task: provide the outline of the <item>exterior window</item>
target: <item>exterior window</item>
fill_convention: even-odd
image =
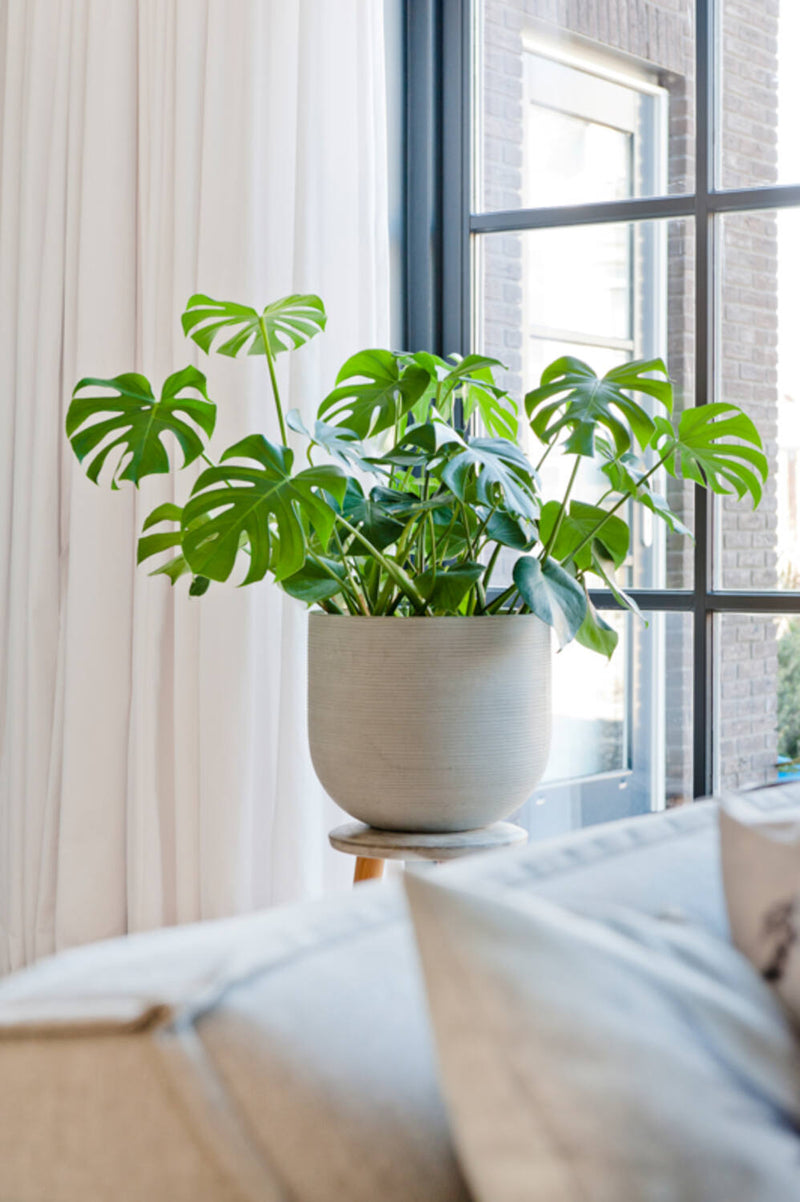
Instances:
[[[659,153],[659,117],[664,94],[661,89],[642,91],[636,76],[625,82],[617,73],[600,74],[598,65],[574,60],[568,65],[529,49],[523,51],[522,187],[525,204],[534,207],[578,204],[591,199],[619,200],[636,195],[636,184],[646,173],[654,190],[663,188],[663,153]],[[638,280],[651,275],[653,246],[637,243],[629,226],[611,225],[580,230],[549,231],[548,237],[523,241],[523,273],[524,322],[523,380],[537,379],[543,367],[559,354],[573,353],[607,365],[636,354],[636,342],[652,343],[652,330],[635,329],[634,306]],[[580,263],[580,285],[576,288],[576,269]],[[656,314],[648,311],[647,320],[657,320]]]
[[[763,434],[771,475],[760,510],[663,479],[670,504],[697,533],[696,546],[636,513],[626,582],[646,621],[618,612],[609,594],[593,595],[622,636],[610,665],[573,646],[555,661],[556,723],[549,771],[523,816],[537,835],[687,801],[716,787],[745,787],[800,773],[800,378],[794,346],[800,315],[796,264],[800,250],[800,76],[795,66],[800,36],[800,6],[791,0],[618,0],[556,5],[549,0],[410,0],[410,28],[429,20],[433,98],[441,97],[441,113],[425,130],[409,107],[409,338],[426,296],[432,317],[425,331],[443,350],[481,348],[506,364],[505,383],[518,397],[536,384],[542,367],[563,353],[575,354],[600,371],[626,358],[660,356],[669,362],[679,408],[730,399],[751,414]],[[441,274],[421,290],[415,254],[432,228],[441,233]],[[431,170],[420,180],[420,138],[432,143]],[[409,95],[419,96],[418,55],[410,56]],[[558,475],[544,482],[557,496]]]

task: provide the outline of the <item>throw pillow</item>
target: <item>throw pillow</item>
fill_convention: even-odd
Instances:
[[[620,910],[585,918],[527,894],[478,895],[424,875],[405,879],[429,998],[446,1103],[463,1167],[479,1202],[778,1202],[800,1196],[800,1063],[797,1045],[779,1002],[743,957],[723,941],[692,927]]]
[[[721,804],[719,813],[721,858],[724,890],[733,942],[751,961],[766,981],[773,985],[789,1009],[800,1019],[800,810],[771,820],[739,798],[726,798]]]

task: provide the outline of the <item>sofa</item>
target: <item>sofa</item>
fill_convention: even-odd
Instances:
[[[441,1094],[421,974],[401,881],[361,884],[348,895],[244,917],[128,937],[64,953],[0,981],[0,1202],[389,1202],[466,1202],[471,1197],[457,1161]],[[656,916],[675,916],[725,939],[727,927],[720,872],[716,804],[709,801],[584,830],[557,840],[479,856],[426,870],[471,889],[531,892],[584,913],[611,904]],[[784,785],[749,793],[750,802],[769,813],[800,805],[800,785]]]

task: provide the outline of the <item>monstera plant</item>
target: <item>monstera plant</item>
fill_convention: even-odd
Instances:
[[[496,381],[498,361],[481,354],[441,357],[428,351],[363,350],[346,361],[308,428],[297,409],[285,413],[276,370],[278,356],[298,349],[325,328],[323,303],[314,295],[291,295],[258,310],[196,294],[182,316],[183,331],[204,353],[264,357],[280,442],[252,432],[215,454],[211,452],[217,409],[202,372],[190,365],[166,378],[159,393],[143,375],[128,372],[109,379],[86,377],[76,385],[66,420],[67,434],[91,481],[138,485],[146,476],[200,464],[186,504],[161,504],[146,518],[138,547],[139,563],[166,556],[153,570],[199,596],[215,581],[254,584],[269,576],[289,595],[324,612],[325,638],[341,638],[346,628],[363,643],[369,624],[329,622],[328,618],[494,618],[535,614],[540,623],[500,624],[494,629],[538,630],[535,657],[542,658],[541,630],[551,626],[560,647],[573,639],[606,656],[613,652],[618,635],[591,604],[589,587],[609,588],[622,607],[635,608],[617,576],[629,558],[631,505],[642,505],[677,534],[689,534],[659,489],[665,476],[678,477],[758,503],[768,468],[758,431],[740,408],[723,401],[673,414],[673,389],[664,363],[657,359],[622,363],[601,377],[577,358],[563,357],[550,364],[520,406]],[[411,630],[445,631],[444,624],[389,623],[407,665]],[[452,674],[468,655],[450,647],[447,664],[436,671]],[[328,663],[317,687],[330,696],[336,664]],[[554,476],[568,482],[553,496],[543,481]],[[549,471],[555,456],[567,461],[560,474]],[[458,690],[462,697],[486,679],[485,675]],[[461,623],[462,637],[486,624]],[[471,739],[480,747],[485,713]],[[500,587],[494,582],[501,561],[507,570]],[[346,712],[352,692],[334,700]],[[428,719],[417,741],[433,737]],[[329,743],[342,743],[342,732],[330,730]],[[410,716],[400,742],[408,747]],[[518,647],[517,663],[531,665]],[[499,683],[508,688],[508,665]]]
[[[280,443],[253,432],[209,459],[217,411],[202,372],[191,365],[166,378],[159,394],[144,376],[128,372],[109,379],[86,377],[76,385],[66,420],[67,434],[91,481],[99,482],[107,464],[111,488],[171,470],[171,449],[182,455],[182,468],[203,461],[186,505],[160,505],[145,520],[137,556],[140,562],[167,551],[172,555],[154,570],[176,583],[187,576],[194,596],[234,576],[249,585],[269,575],[291,596],[329,612],[357,615],[472,615],[532,612],[554,627],[561,645],[575,637],[594,650],[609,654],[616,638],[588,601],[588,585],[610,588],[623,606],[632,605],[615,578],[630,553],[629,501],[645,506],[677,533],[688,533],[655,486],[660,471],[759,502],[767,467],[758,432],[738,407],[722,402],[687,410],[674,419],[672,386],[662,360],[625,362],[600,378],[582,361],[566,356],[551,364],[524,400],[524,410],[493,380],[500,363],[484,355],[450,356],[368,349],[347,359],[309,430],[296,410],[285,413],[276,372],[276,357],[305,343],[325,328],[326,312],[318,296],[288,296],[262,310],[192,295],[182,319],[184,331],[204,352],[265,357]],[[572,462],[564,495],[548,498],[539,475],[546,460],[556,453]],[[600,468],[608,484],[600,500],[579,499],[580,468],[588,462]],[[517,553],[511,581],[499,594],[490,591],[501,549]],[[288,429],[305,442],[307,463],[297,467]],[[534,464],[519,444],[524,423],[527,446],[536,448]]]

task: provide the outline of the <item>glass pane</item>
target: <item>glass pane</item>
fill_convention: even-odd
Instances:
[[[526,353],[531,372],[537,375],[549,359],[542,343],[553,342],[552,333],[562,331],[574,340],[587,333],[593,342],[628,350],[633,342],[631,294],[634,272],[634,248],[631,227],[624,225],[602,225],[552,229],[523,237],[525,303],[533,321]]]
[[[535,838],[544,838],[582,826],[664,808],[690,800],[692,789],[692,621],[687,613],[647,613],[642,621],[628,614],[606,611],[604,615],[620,633],[620,642],[610,662],[573,643],[555,657],[553,678],[554,716],[552,747],[545,778],[519,817]]]
[[[492,210],[574,204],[689,191],[693,185],[692,139],[694,130],[694,0],[662,0],[647,20],[639,0],[584,0],[582,4],[556,5],[550,0],[487,0],[476,4],[479,133],[476,142],[476,209]]]
[[[722,82],[721,107],[721,181],[723,187],[734,188],[781,183],[800,183],[800,76],[797,70],[797,55],[800,48],[800,3],[792,0],[718,0],[721,16],[720,50]]]
[[[677,408],[692,403],[693,371],[693,240],[691,223],[656,221],[483,235],[476,239],[478,320],[477,347],[508,365],[502,382],[519,399],[539,382],[543,368],[561,355],[571,354],[587,361],[598,374],[632,358],[664,357],[674,380]],[[691,540],[673,534],[661,520],[644,511],[634,513],[632,553],[626,580],[632,587],[689,588],[694,577]],[[693,511],[692,489],[663,475],[656,485],[680,519],[691,528]],[[573,462],[555,453],[548,458],[542,471],[545,498],[561,499]],[[594,504],[605,492],[606,479],[587,463],[579,469],[575,497]],[[543,451],[531,431],[524,428],[522,442],[535,464]],[[508,579],[510,556],[503,568]]]
[[[556,658],[553,685],[554,724],[551,751],[543,783],[560,782],[614,772],[626,771],[629,764],[629,733],[626,722],[625,687],[628,650],[629,621],[620,613],[611,613],[606,618],[621,636],[617,651],[610,661],[574,643],[563,649]]]
[[[800,737],[800,624],[797,617],[747,614],[717,615],[715,633],[716,693],[715,698],[715,783],[722,788],[738,789],[758,786],[798,774],[792,761],[798,756],[797,742]]]
[[[791,210],[725,215],[719,226],[721,292],[717,396],[741,405],[754,420],[764,440],[770,471],[761,506],[754,513],[750,502],[727,497],[721,501],[721,536],[718,541],[717,579],[725,589],[800,589],[800,534],[798,502],[800,479],[800,365],[796,356],[797,333],[800,328],[800,279],[795,268],[800,254],[800,210]]]
[[[592,120],[538,105],[531,108],[528,136],[525,147],[526,159],[532,166],[524,200],[531,207],[575,204],[592,197],[597,200],[623,199],[632,195],[633,133],[615,129]]]

